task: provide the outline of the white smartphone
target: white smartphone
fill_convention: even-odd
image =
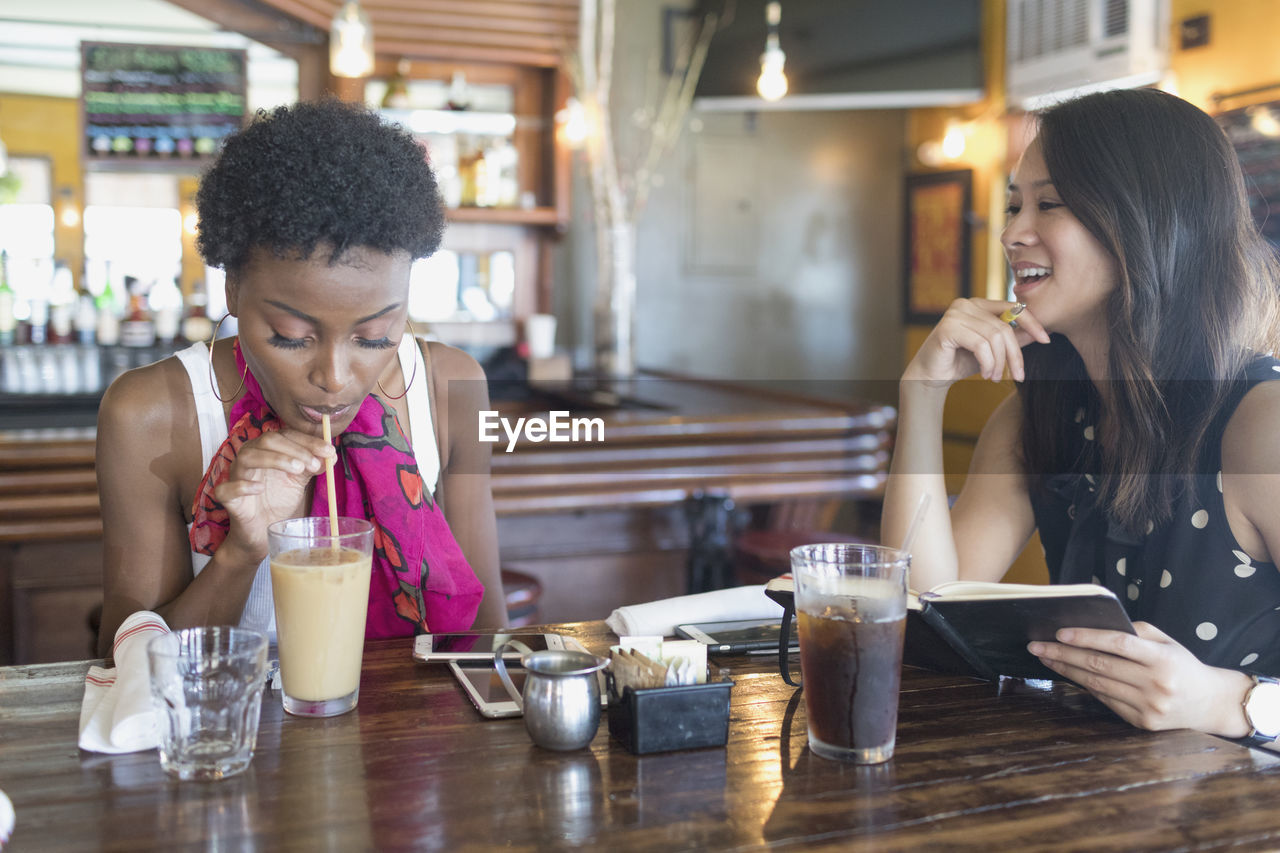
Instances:
[[[494,719],[522,716],[522,712],[510,696],[493,666],[491,661],[487,664],[478,661],[450,660],[448,666],[472,703],[483,717]],[[523,691],[525,671],[517,662],[507,662],[507,670],[517,691]],[[601,693],[601,707],[607,707],[607,696],[602,688]],[[564,638],[578,650],[586,651],[571,638]]]
[[[781,627],[780,620],[774,619],[740,620],[680,625],[676,627],[677,635],[702,642],[708,646],[708,652],[714,654],[734,654],[777,651]],[[790,647],[798,650],[798,636],[797,623],[792,621]]]
[[[412,657],[421,662],[464,660],[484,661],[492,659],[494,652],[506,642],[513,639],[521,641],[532,651],[569,649],[582,650],[580,644],[562,635],[547,633],[491,632],[460,632],[440,634],[423,634],[415,637]],[[522,653],[512,648],[503,657],[508,660],[518,660]]]
[[[450,660],[448,664],[451,671],[481,715],[487,718],[504,718],[521,716],[521,710],[511,698],[491,662],[487,665],[478,662]],[[515,663],[507,663],[507,670],[517,690],[522,691],[525,674],[524,669]]]

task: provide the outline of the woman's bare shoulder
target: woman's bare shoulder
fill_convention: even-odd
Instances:
[[[436,382],[454,380],[485,380],[485,375],[483,369],[473,356],[463,350],[437,341],[426,342],[420,341],[422,345],[428,348]]]
[[[140,453],[151,459],[165,457],[178,464],[199,441],[199,430],[190,381],[182,364],[175,358],[168,358],[152,364],[125,372],[109,386],[100,404],[98,418],[98,437],[99,453],[116,451],[125,452],[134,460],[140,460]]]
[[[1022,411],[1020,398],[1016,392],[1004,398],[997,406],[988,420],[988,425],[999,430],[1011,430],[1015,432],[1021,428],[1022,420]]]
[[[1275,429],[1280,420],[1280,380],[1258,383],[1245,395],[1227,423],[1222,439],[1222,466],[1224,474],[1280,474],[1280,442],[1275,441]]]

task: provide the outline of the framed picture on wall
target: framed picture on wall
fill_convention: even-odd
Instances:
[[[907,323],[932,324],[939,319],[953,300],[970,296],[970,239],[967,214],[971,207],[972,191],[972,170],[951,171],[907,176],[905,188],[904,261],[905,278],[904,297],[904,316]]]

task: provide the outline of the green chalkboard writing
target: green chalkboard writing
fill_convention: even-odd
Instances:
[[[87,162],[147,166],[179,166],[206,161],[216,154],[223,138],[240,128],[246,116],[247,57],[245,50],[186,46],[81,42],[83,137],[84,155]]]

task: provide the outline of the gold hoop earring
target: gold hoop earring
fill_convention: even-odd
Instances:
[[[213,394],[220,402],[225,403],[236,398],[244,386],[248,368],[246,364],[241,376],[241,381],[235,392],[225,398],[219,395],[213,367],[213,345],[217,338],[221,325],[231,315],[227,313],[216,324],[213,334],[208,345],[209,353],[208,369],[210,381],[210,387]]]
[[[385,391],[379,379],[378,385],[378,389],[385,398],[395,400],[399,400],[406,396],[410,387],[416,379],[419,358],[415,357],[413,371],[409,380],[405,385],[404,390],[398,395],[392,395]],[[416,333],[410,320],[406,318],[406,323],[410,334],[414,339],[414,345],[417,346]]]

